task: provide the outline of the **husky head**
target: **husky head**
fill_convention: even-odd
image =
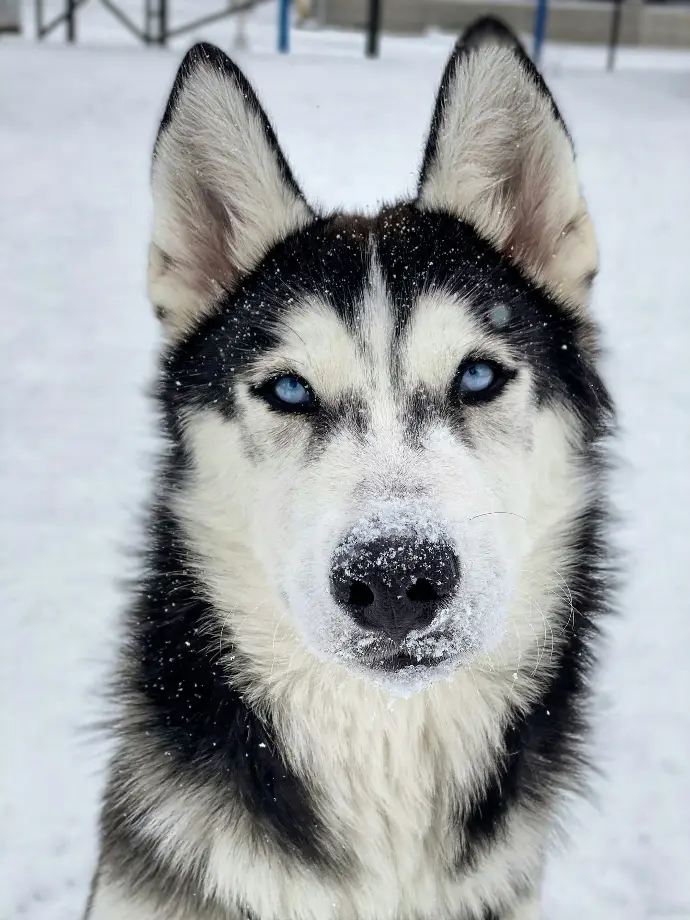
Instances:
[[[197,45],[182,63],[157,139],[153,161],[154,223],[148,286],[167,338],[160,392],[172,448],[169,505],[183,527],[188,557],[224,621],[219,625],[249,665],[267,672],[323,661],[403,693],[498,654],[512,668],[525,640],[544,633],[544,609],[559,580],[571,528],[588,501],[581,462],[602,431],[607,398],[595,370],[594,333],[586,305],[598,258],[588,215],[579,187],[570,137],[542,80],[514,38],[483,26],[462,37],[449,60],[439,91],[415,198],[371,217],[318,213],[303,197],[270,125],[244,75],[218,49]]]

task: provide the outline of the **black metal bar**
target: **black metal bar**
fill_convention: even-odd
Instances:
[[[607,68],[609,72],[614,71],[616,54],[620,39],[621,26],[622,22],[622,11],[624,0],[614,0],[610,34],[609,38]]]
[[[47,25],[43,25],[43,5],[41,1],[37,2],[37,30],[40,25],[40,31],[37,35],[37,39],[41,39],[48,35],[61,25],[66,22],[69,14],[68,9],[54,17]],[[71,0],[75,11],[81,6],[86,4],[89,0]]]
[[[152,20],[152,15],[151,0],[145,0],[144,9],[144,43],[148,44],[151,40]]]
[[[65,19],[65,12],[61,13],[46,25],[42,29],[41,35],[38,37],[42,38],[48,35],[58,27],[64,23]]]
[[[36,38],[41,41],[43,35],[43,23],[44,11],[43,0],[35,0]]]
[[[160,8],[161,0],[146,0],[145,7],[145,19],[144,30],[146,37],[145,41],[149,44],[161,44],[161,21]]]
[[[246,2],[218,12],[184,24],[173,29],[168,29],[166,33],[166,38],[175,37],[184,33],[219,20],[237,13],[244,12],[255,7],[257,5],[257,0],[248,0]]]
[[[369,0],[369,12],[366,43],[366,55],[369,57],[377,57],[379,53],[380,23],[381,15],[381,0]]]
[[[75,19],[76,5],[75,0],[66,0],[66,38],[67,42],[74,43],[76,39],[76,17]]]
[[[139,39],[146,42],[147,38],[146,34],[140,29],[117,7],[109,0],[99,0],[102,4],[115,18],[119,20],[124,27]]]
[[[159,43],[162,47],[166,45],[168,36],[168,5],[167,0],[158,0],[159,4]]]
[[[549,0],[537,0],[534,21],[533,31],[534,35],[533,58],[534,63],[538,66],[540,64],[541,54],[543,49],[547,26],[549,9]]]

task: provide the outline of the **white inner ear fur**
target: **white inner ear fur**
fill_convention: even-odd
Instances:
[[[485,46],[460,57],[448,87],[434,154],[418,198],[421,208],[448,210],[470,223],[537,282],[559,297],[583,309],[587,305],[592,279],[597,267],[597,248],[592,226],[578,181],[573,148],[565,130],[554,114],[549,100],[531,78],[512,49],[499,46]]]
[[[230,73],[223,72],[200,57],[180,91],[169,123],[162,131],[155,149],[152,178],[154,206],[154,222],[148,274],[149,298],[162,315],[168,337],[175,338],[212,307],[224,290],[231,290],[242,276],[254,268],[272,244],[309,222],[313,213],[282,173],[280,158],[267,138],[260,114]]]

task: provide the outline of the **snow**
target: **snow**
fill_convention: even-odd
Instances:
[[[124,552],[136,538],[137,501],[145,494],[152,444],[144,390],[152,374],[157,329],[143,292],[149,217],[148,160],[155,127],[186,38],[173,50],[144,49],[131,43],[112,20],[91,3],[80,26],[86,44],[73,47],[6,38],[0,47],[0,275],[2,281],[0,482],[2,585],[0,816],[0,916],[5,920],[72,920],[80,915],[96,853],[97,800],[103,777],[104,748],[87,728],[100,711],[98,688],[114,650]],[[630,920],[690,918],[690,668],[690,613],[687,602],[690,418],[688,290],[690,239],[690,54],[623,52],[618,73],[603,72],[604,50],[547,48],[546,70],[574,134],[603,253],[595,306],[609,345],[608,373],[621,411],[620,468],[615,480],[621,510],[620,541],[629,558],[620,618],[610,625],[610,646],[598,683],[597,757],[603,771],[597,806],[577,804],[571,845],[548,867],[545,913],[552,920]],[[294,54],[284,59],[274,54],[273,8],[266,7],[249,24],[249,50],[238,58],[263,95],[306,191],[329,204],[369,205],[411,188],[435,89],[451,36],[385,40],[381,61],[363,60],[361,35],[309,32],[294,36]],[[225,22],[203,34],[229,49],[235,27]]]

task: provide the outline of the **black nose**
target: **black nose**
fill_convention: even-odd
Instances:
[[[401,640],[412,630],[426,627],[455,592],[459,581],[459,565],[457,557],[449,545],[443,542],[400,537],[392,537],[352,545],[347,542],[336,551],[331,574],[331,592],[338,603],[362,626],[382,633],[392,639]]]

